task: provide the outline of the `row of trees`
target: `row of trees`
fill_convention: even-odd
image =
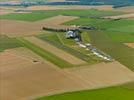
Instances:
[[[55,29],[53,28],[43,27],[42,30],[52,31],[57,32],[64,32],[69,31],[74,29],[65,28],[67,29]]]

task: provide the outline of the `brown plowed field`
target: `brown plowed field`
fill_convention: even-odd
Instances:
[[[66,26],[60,25],[63,23],[77,18],[79,17],[68,16],[64,16],[60,15],[55,17],[54,17],[39,21],[35,22],[26,22],[22,21],[8,20],[0,20],[0,26],[1,26],[0,30],[1,34],[4,34],[10,36],[27,36],[32,35],[39,34],[42,29],[42,27],[50,27],[59,28],[57,27],[62,28],[68,28],[72,26]]]
[[[66,92],[73,91],[88,89],[98,88],[103,87],[116,85],[131,81],[134,79],[134,73],[119,63],[115,61],[116,62],[106,63],[102,63],[90,66],[82,66],[78,68],[65,69],[63,70],[54,65],[49,62],[45,61],[37,55],[35,54],[31,51],[27,49],[23,48],[18,48],[16,49],[10,49],[0,53],[0,79],[1,83],[0,98],[2,100],[28,100],[34,98],[38,96],[44,96],[49,95]],[[33,60],[39,61],[37,62],[33,62]]]
[[[64,91],[70,91],[82,89],[84,88],[83,84],[76,78],[71,78],[70,75],[69,75],[54,65],[48,62],[43,60],[38,60],[41,58],[35,58],[35,54],[32,52],[26,49],[22,48],[18,49],[11,49],[0,53],[0,76],[1,74],[0,83],[1,81],[0,90],[0,100],[26,100],[35,96],[42,95],[46,95],[56,93],[60,93]],[[34,60],[29,57],[33,57],[39,62],[34,62],[32,61]],[[24,50],[26,51],[21,52],[19,51]],[[29,53],[29,55],[25,55],[28,53]],[[21,54],[22,52],[22,56]]]

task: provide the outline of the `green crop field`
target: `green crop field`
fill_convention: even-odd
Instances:
[[[123,14],[121,12],[109,11],[102,11],[94,9],[90,9],[92,10],[69,10],[57,11],[57,13],[65,15],[73,16],[86,17],[98,17],[107,16],[114,15],[118,15]]]
[[[128,84],[127,84],[119,86],[105,88],[92,90],[78,91],[79,92],[66,93],[55,95],[43,97],[36,99],[34,100],[133,100],[134,98],[134,83],[130,83]]]
[[[120,19],[122,20],[118,20],[114,21],[115,20],[104,22],[106,23],[101,23],[100,27],[101,25],[101,28],[104,28],[106,30],[118,32],[132,33],[134,33],[134,27],[133,29],[134,25],[134,20],[126,19]]]
[[[29,21],[36,21],[45,19],[50,17],[57,16],[55,14],[51,13],[46,13],[48,14],[44,13],[23,13],[21,14],[10,14],[2,15],[1,14],[0,19],[7,19],[16,20]]]
[[[2,35],[0,35],[0,52],[5,50],[6,49],[14,48],[18,47],[22,46],[21,45],[20,46],[14,38],[10,38],[6,36]]]
[[[111,21],[107,19],[103,19],[89,18],[78,18],[80,19],[75,19],[75,20],[64,23],[64,24],[69,25],[77,25],[90,26],[95,26],[101,28],[100,24],[103,23],[105,23]]]
[[[132,33],[120,32],[108,31],[104,31],[105,35],[106,34],[114,41],[122,43],[128,43],[131,42],[129,43],[134,42],[134,34]]]
[[[91,26],[95,26],[101,29],[116,31],[120,32],[124,32],[133,33],[134,31],[133,26],[134,28],[134,20],[132,20],[128,19],[130,20],[126,19],[116,20],[104,19],[90,18],[78,18],[80,19],[76,19],[72,21],[66,23],[64,24],[71,25],[82,25]],[[123,29],[124,28],[126,29]]]
[[[101,50],[105,52],[110,55],[115,59],[130,69],[134,71],[134,61],[133,63],[134,59],[134,49],[126,46],[126,45],[123,44],[119,42],[114,41],[107,36],[107,34],[106,34],[101,31],[91,31],[89,32],[91,39],[91,43]]]
[[[67,62],[62,59],[61,59],[54,55],[48,52],[41,48],[36,45],[35,45],[28,41],[22,38],[17,38],[15,39],[19,42],[17,43],[21,43],[19,44],[31,50],[46,60],[50,61],[51,62],[61,68],[64,68],[73,67],[73,65]]]
[[[115,31],[119,32],[117,31],[121,32],[132,33],[134,33],[134,20],[132,20],[132,24],[133,22],[132,26],[130,23],[124,25],[124,26],[120,26],[120,25],[115,28],[115,27],[108,29],[111,31]],[[125,25],[126,25],[127,26],[125,26]]]
[[[90,39],[89,34],[88,32],[82,32],[81,36],[83,43],[90,43]]]
[[[88,26],[92,26],[102,30],[103,31],[107,34],[109,35],[109,37],[115,41],[122,42],[134,42],[134,20],[128,20],[124,19],[120,20],[115,20],[117,21],[107,19],[103,19],[87,18],[79,18],[81,19],[76,19],[76,20],[65,23],[67,25],[79,25]]]
[[[30,21],[36,21],[45,19],[51,17],[59,15],[75,16],[84,17],[97,17],[104,16],[109,15],[107,16],[113,15],[117,15],[122,14],[121,12],[109,11],[101,11],[92,9],[90,10],[62,10],[46,11],[30,11],[33,13],[28,13],[16,14],[12,14],[0,15],[0,19],[10,19],[15,20]]]

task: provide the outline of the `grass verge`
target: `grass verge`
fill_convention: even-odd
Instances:
[[[4,35],[0,35],[0,52],[6,50],[7,49],[14,48],[22,46],[21,45],[20,46],[14,38],[10,38]]]

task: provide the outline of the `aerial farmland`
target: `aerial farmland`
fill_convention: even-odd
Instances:
[[[126,5],[122,4],[118,5],[116,1],[110,2],[102,2],[105,4],[98,4],[98,2],[94,4],[88,4],[92,1],[89,0],[85,5],[86,1],[76,0],[38,0],[28,0],[27,2],[24,0],[1,0],[0,3],[0,100],[133,100],[134,98],[134,13],[133,9],[134,7],[130,1],[124,2]]]

